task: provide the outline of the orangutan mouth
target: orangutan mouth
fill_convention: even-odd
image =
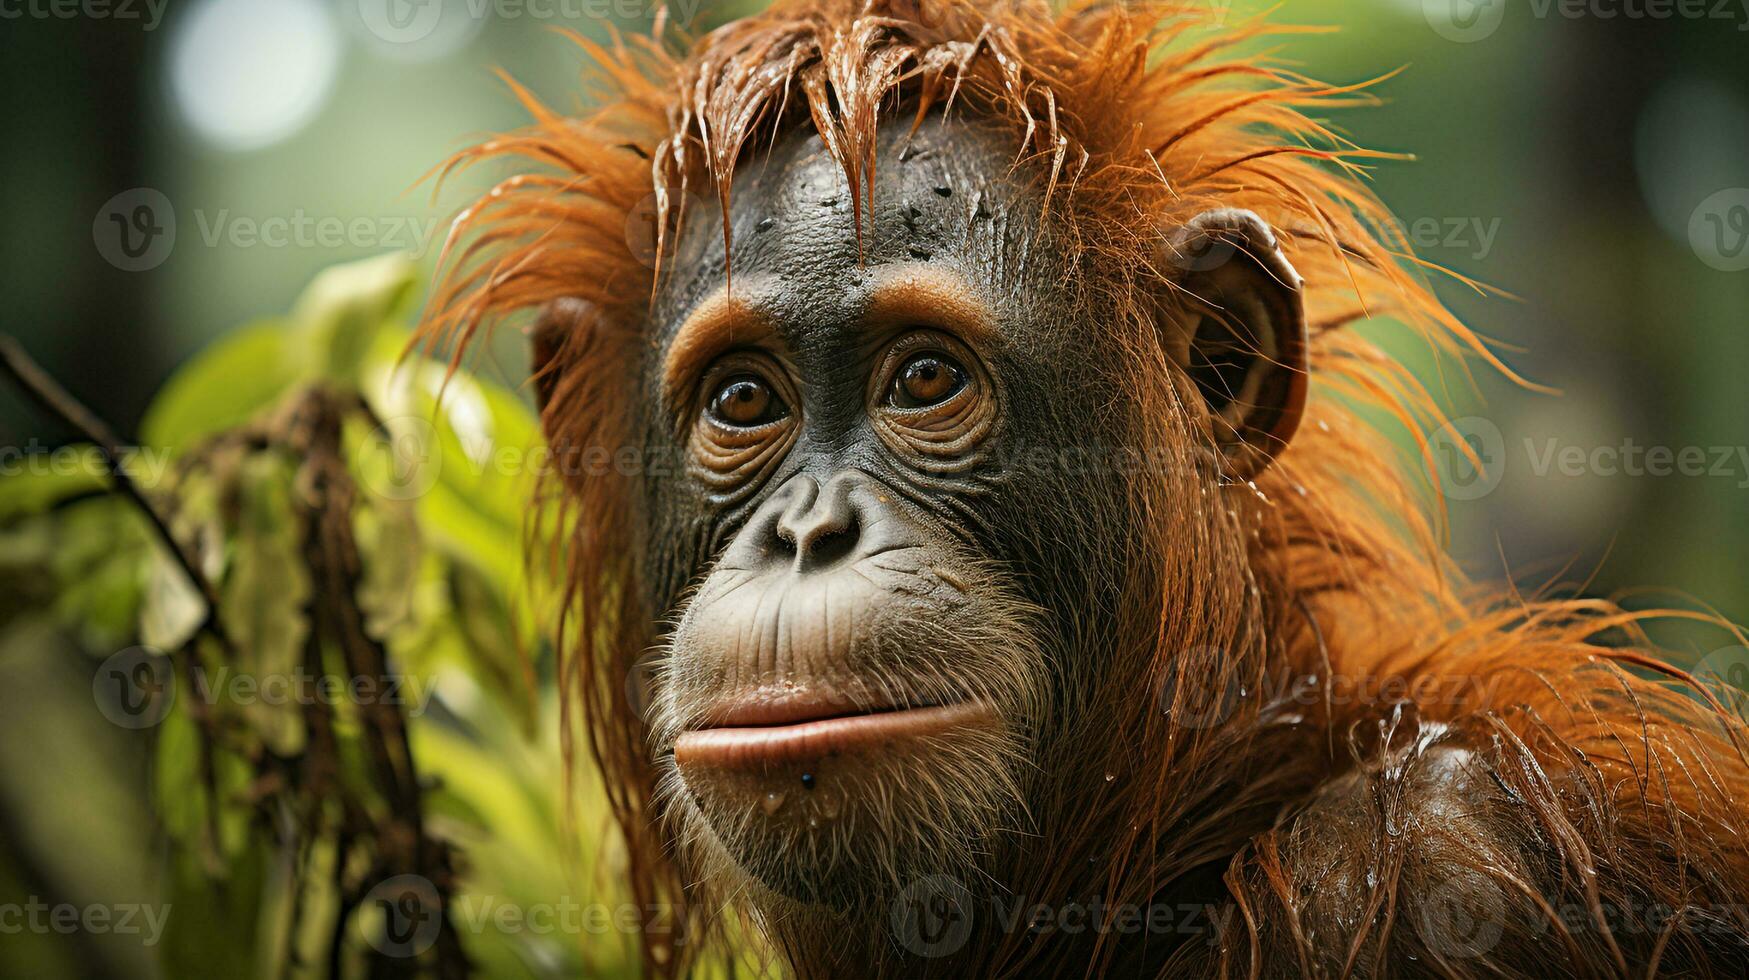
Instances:
[[[799,698],[785,701],[753,703],[712,717],[715,726],[686,731],[673,744],[675,761],[683,767],[701,766],[719,769],[761,769],[810,761],[855,752],[867,752],[963,728],[993,726],[997,712],[985,701],[965,701],[952,704],[856,711]]]

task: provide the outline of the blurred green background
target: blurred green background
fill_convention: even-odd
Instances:
[[[1478,369],[1474,382],[1407,349],[1454,415],[1481,418],[1502,440],[1488,493],[1448,493],[1453,551],[1478,575],[1539,581],[1569,564],[1597,595],[1648,585],[1698,597],[1739,623],[1749,614],[1749,430],[1749,246],[1749,4],[1684,6],[1710,16],[1628,17],[1646,5],[1596,0],[1579,17],[1531,0],[1288,0],[1279,20],[1341,26],[1339,34],[1293,39],[1283,54],[1317,78],[1349,83],[1408,66],[1377,90],[1385,103],[1334,120],[1360,144],[1419,157],[1379,167],[1375,184],[1424,258],[1512,293],[1513,300],[1482,296],[1454,281],[1437,282],[1455,312],[1485,335],[1517,348],[1506,359],[1525,376],[1563,391],[1554,397],[1527,392]],[[611,24],[648,25],[652,6],[634,0],[425,0],[190,0],[54,6],[43,0],[0,0],[0,89],[9,95],[0,123],[0,292],[7,300],[6,325],[58,378],[126,435],[135,432],[153,392],[193,353],[235,325],[285,310],[319,268],[388,251],[411,251],[429,271],[462,188],[435,202],[418,177],[453,150],[525,119],[491,69],[501,67],[561,108],[576,105],[577,51],[546,28],[565,27],[603,38]],[[11,643],[0,693],[0,903],[28,894],[114,902],[151,893],[141,776],[144,743],[89,711],[90,665],[45,638],[28,657]],[[130,976],[146,969],[136,940],[0,932],[0,965]],[[1707,472],[1689,475],[1541,465],[1546,453],[1577,446],[1589,459],[1628,446],[1703,449]],[[176,225],[168,251],[118,255],[112,213],[130,214],[145,188],[161,194]],[[0,390],[0,446],[53,446],[71,436]],[[481,371],[515,388],[522,355],[511,342]],[[696,17],[708,26],[752,6],[705,2]],[[1231,23],[1264,4],[1218,5]]]

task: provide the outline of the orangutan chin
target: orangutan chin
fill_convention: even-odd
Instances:
[[[1246,54],[1268,25],[1226,26],[1179,4],[797,0],[676,46],[660,22],[653,38],[586,47],[600,108],[567,118],[522,93],[535,125],[464,152],[453,163],[518,160],[517,172],[464,214],[427,336],[465,341],[504,316],[538,311],[533,378],[555,460],[552,485],[570,515],[565,690],[610,790],[638,900],[681,908],[682,930],[643,936],[647,971],[682,975],[735,949],[800,976],[1051,976],[1744,975],[1749,959],[1749,779],[1742,719],[1646,647],[1633,615],[1596,600],[1524,601],[1478,591],[1441,555],[1412,472],[1366,420],[1386,413],[1423,428],[1438,417],[1418,382],[1348,326],[1385,315],[1434,343],[1499,362],[1431,296],[1412,258],[1378,235],[1389,215],[1356,177],[1360,151],[1316,121],[1328,109],[1365,100]],[[654,248],[628,247],[627,228],[654,214]]]

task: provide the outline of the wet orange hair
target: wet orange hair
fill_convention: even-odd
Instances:
[[[627,247],[627,222],[652,205],[663,235],[673,235],[691,195],[713,196],[726,213],[733,174],[754,148],[797,125],[815,128],[859,202],[873,185],[875,131],[947,106],[1013,122],[1028,165],[1047,175],[1046,207],[1072,230],[1067,246],[1136,280],[1156,274],[1158,233],[1215,206],[1251,209],[1276,228],[1285,256],[1305,278],[1312,396],[1297,440],[1241,496],[1250,576],[1265,590],[1274,638],[1253,657],[1183,650],[1168,622],[1149,666],[1155,678],[1213,675],[1259,690],[1272,671],[1301,676],[1465,677],[1480,682],[1468,693],[1393,715],[1380,704],[1323,704],[1316,713],[1330,770],[1369,765],[1388,788],[1422,749],[1404,730],[1454,730],[1493,747],[1500,787],[1522,803],[1551,863],[1535,880],[1509,865],[1477,866],[1513,896],[1553,889],[1590,909],[1599,928],[1578,936],[1551,926],[1573,964],[1625,970],[1627,958],[1603,921],[1603,906],[1631,895],[1679,908],[1742,897],[1749,878],[1749,772],[1742,719],[1650,648],[1632,614],[1602,600],[1540,600],[1474,587],[1441,555],[1421,476],[1369,419],[1396,419],[1423,450],[1441,416],[1425,386],[1351,326],[1368,319],[1507,370],[1428,290],[1422,264],[1389,233],[1394,221],[1364,184],[1362,166],[1375,157],[1318,121],[1325,111],[1370,102],[1367,85],[1325,86],[1255,53],[1260,39],[1305,31],[1254,21],[1223,27],[1200,7],[1169,2],[1047,4],[1030,0],[786,0],[685,43],[666,28],[606,45],[572,36],[589,58],[587,114],[563,115],[511,82],[534,124],[456,154],[444,171],[507,160],[515,170],[456,219],[425,335],[463,349],[483,327],[519,314],[569,303],[534,382],[546,393],[543,423],[555,449],[631,445],[626,365],[638,362],[661,262]],[[566,746],[584,737],[627,843],[629,885],[638,903],[687,905],[691,894],[668,855],[653,812],[644,725],[623,693],[661,611],[640,608],[631,559],[632,488],[616,473],[564,470],[551,484],[570,521],[563,547],[571,600],[560,667]],[[1202,843],[1226,811],[1201,812],[1196,834],[1185,831],[1192,775],[1224,767],[1234,740],[1174,735],[1155,711],[1124,737],[1157,750],[1136,791],[1087,823],[1132,828],[1110,847],[1109,901],[1142,901],[1190,863],[1160,849],[1167,834]],[[1298,914],[1309,898],[1282,853],[1287,827],[1244,841],[1214,841],[1234,854],[1226,880],[1243,917],[1219,948],[1224,969],[1256,972],[1267,955],[1297,956],[1301,966],[1329,958]],[[1402,836],[1363,841],[1375,866],[1360,933],[1337,954],[1351,968],[1384,957],[1392,942],[1392,908],[1407,885]],[[693,908],[680,918],[691,934],[644,935],[646,969],[679,974],[711,946],[716,916]],[[989,954],[993,973],[1041,968],[1019,936]],[[1347,748],[1361,723],[1384,729],[1373,748]],[[1260,726],[1269,706],[1250,704],[1230,724]],[[1166,394],[1138,392],[1138,403],[1171,412]],[[1731,925],[1749,933],[1740,905]]]

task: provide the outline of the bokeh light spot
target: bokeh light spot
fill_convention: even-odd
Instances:
[[[176,107],[190,126],[211,143],[230,150],[254,149],[280,141],[304,127],[322,107],[331,92],[339,61],[340,42],[328,10],[315,0],[197,0],[183,11],[170,44],[170,80]]]

